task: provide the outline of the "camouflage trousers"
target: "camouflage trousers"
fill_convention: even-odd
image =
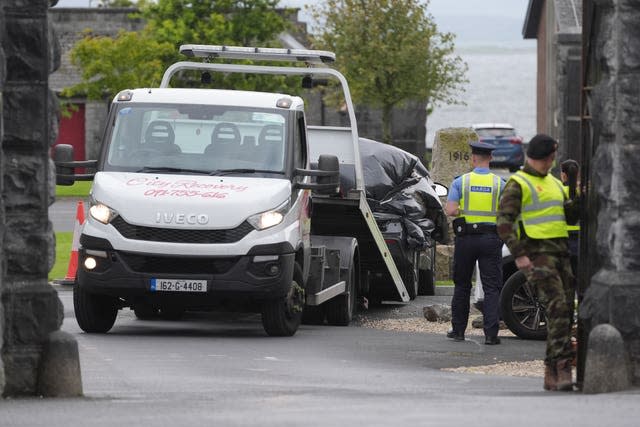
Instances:
[[[573,353],[571,347],[571,333],[573,321],[575,292],[573,276],[569,256],[563,256],[559,254],[540,253],[528,256],[533,264],[533,269],[524,272],[528,281],[537,290],[540,301],[544,306],[547,319],[547,343],[545,364],[553,366],[559,360],[573,358]]]

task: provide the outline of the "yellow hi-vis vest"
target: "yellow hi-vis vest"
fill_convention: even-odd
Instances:
[[[580,229],[580,227],[579,222],[574,225],[571,225],[567,224],[567,228],[568,232],[577,231],[581,230]],[[564,192],[566,197],[569,198],[569,186],[566,186],[565,184],[564,189],[565,190]]]
[[[565,192],[561,181],[549,174],[544,177],[533,176],[522,171],[518,171],[509,178],[515,181],[522,187],[522,206],[519,221],[523,226],[528,237],[536,239],[563,238],[568,237],[567,226],[564,213]]]
[[[481,174],[475,172],[471,172],[461,176],[462,189],[462,193],[460,201],[460,216],[465,218],[466,223],[490,223],[495,224],[499,197],[502,184],[502,180],[496,175],[491,173]]]

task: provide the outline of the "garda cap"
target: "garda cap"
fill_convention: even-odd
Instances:
[[[493,145],[485,142],[477,141],[471,141],[470,140],[469,145],[471,148],[472,154],[485,155],[491,155],[492,151],[496,148]]]
[[[536,134],[530,141],[526,153],[529,158],[537,160],[544,159],[556,151],[558,146],[558,142],[551,137],[545,134]]]

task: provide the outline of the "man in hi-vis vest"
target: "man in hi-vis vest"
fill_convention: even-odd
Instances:
[[[579,201],[568,198],[561,181],[549,174],[555,160],[558,143],[550,136],[539,134],[531,139],[527,152],[527,158],[524,167],[509,179],[501,197],[497,217],[498,233],[508,247],[515,260],[517,266],[525,275],[528,281],[536,290],[540,300],[546,309],[547,327],[547,343],[545,363],[544,390],[573,390],[571,366],[573,355],[571,344],[571,332],[574,304],[573,278],[569,261],[567,224],[575,224],[579,217]]]
[[[499,325],[499,298],[502,285],[502,270],[501,249],[503,243],[497,235],[496,226],[496,214],[500,193],[506,184],[500,177],[490,172],[489,167],[493,145],[473,140],[470,144],[472,153],[471,161],[474,168],[471,172],[455,178],[451,185],[445,209],[447,214],[454,217],[453,226],[455,237],[453,268],[454,294],[452,298],[452,327],[446,336],[457,341],[464,341],[464,334],[468,323],[470,307],[471,280],[477,260],[485,296],[483,306],[483,324],[485,336],[485,344],[492,345],[501,344],[498,337]]]

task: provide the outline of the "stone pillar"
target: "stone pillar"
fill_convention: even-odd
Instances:
[[[53,264],[55,241],[51,224],[48,218],[48,208],[53,199],[52,165],[49,156],[49,148],[55,141],[57,130],[57,99],[48,87],[48,76],[59,64],[59,48],[49,31],[47,11],[58,0],[1,0],[0,11],[3,22],[0,26],[0,42],[6,65],[6,72],[2,89],[2,114],[3,124],[1,169],[3,214],[0,224],[2,242],[0,286],[3,314],[0,318],[4,380],[3,395],[33,395],[37,389],[39,365],[43,348],[48,342],[50,333],[59,329],[63,319],[63,309],[55,290],[48,285],[47,276]]]
[[[1,30],[5,28],[4,13],[4,9],[0,7],[0,144],[3,139],[3,101],[4,85],[6,73],[6,64],[3,47],[4,31]],[[3,245],[0,243],[0,296],[4,287],[4,261],[4,254]],[[3,198],[0,198],[0,242],[4,241],[4,203]],[[0,349],[3,349],[4,313],[2,303],[0,301]],[[3,395],[5,383],[4,368],[2,357],[0,357],[0,396]],[[2,150],[0,148],[0,195],[3,192],[4,158]]]
[[[436,131],[432,154],[432,163],[430,168],[432,180],[449,187],[455,177],[471,171],[471,151],[468,143],[473,140],[478,140],[477,134],[470,128],[447,128]],[[453,249],[453,244],[449,245],[438,245],[436,257],[436,280],[451,280]],[[446,196],[441,202],[446,204]],[[449,241],[454,242],[451,234]],[[452,233],[452,229],[449,225],[449,232]]]
[[[595,0],[594,4],[599,14],[598,26],[589,34],[593,57],[590,63],[598,65],[600,74],[591,94],[590,103],[595,151],[593,157],[588,191],[597,194],[597,202],[587,207],[589,215],[597,215],[597,231],[588,244],[595,246],[598,253],[583,261],[588,263],[600,261],[600,268],[591,279],[580,309],[580,317],[584,320],[588,331],[600,324],[608,323],[620,332],[631,365],[630,374],[635,385],[640,385],[640,253],[640,185],[636,172],[640,166],[640,79],[640,3],[636,0]],[[585,384],[593,373],[585,370]]]

